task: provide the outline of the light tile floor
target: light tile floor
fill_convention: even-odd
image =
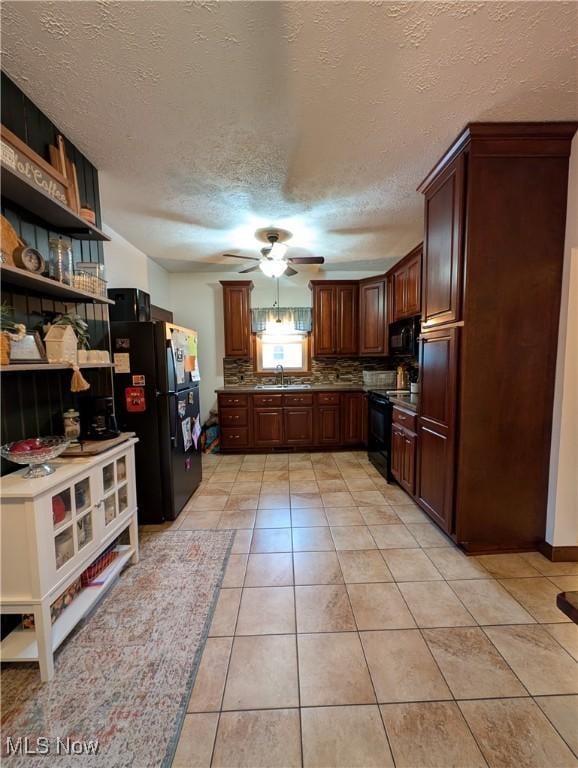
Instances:
[[[554,605],[557,592],[578,585],[578,563],[552,563],[537,553],[466,557],[428,519],[402,490],[385,482],[361,452],[205,457],[203,483],[173,527],[185,529],[235,528],[236,537],[173,765],[179,768],[218,766],[336,768],[391,766],[411,768],[560,768],[578,765],[578,631]]]

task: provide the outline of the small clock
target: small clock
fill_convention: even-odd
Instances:
[[[46,265],[45,259],[37,249],[30,247],[25,247],[14,250],[13,257],[15,266],[36,274],[41,274],[45,271]]]

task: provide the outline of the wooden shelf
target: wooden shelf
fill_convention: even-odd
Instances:
[[[70,364],[62,363],[12,363],[12,364],[0,366],[0,372],[2,373],[35,372],[58,370],[72,370]],[[114,368],[114,363],[84,363],[79,365],[79,369]]]
[[[126,545],[121,545],[117,547],[119,553],[115,559],[96,579],[99,583],[94,586],[85,587],[63,611],[54,623],[52,629],[53,651],[59,647],[79,621],[83,618],[110,587],[134,553],[133,547]],[[2,662],[21,662],[38,660],[38,650],[35,631],[31,629],[24,629],[20,626],[6,636],[0,645],[0,657]]]
[[[109,237],[96,227],[90,224],[66,206],[47,195],[29,182],[12,172],[9,168],[1,166],[2,196],[14,202],[40,219],[56,231],[81,240],[110,241]]]
[[[59,282],[55,280],[31,273],[17,267],[6,264],[0,264],[0,276],[3,283],[23,287],[40,293],[44,296],[49,296],[60,299],[64,302],[114,304],[114,301],[103,296],[97,296]]]

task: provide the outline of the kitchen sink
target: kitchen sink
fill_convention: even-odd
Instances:
[[[306,389],[311,388],[311,384],[264,384],[262,385],[256,385],[254,389],[263,390],[274,390],[297,389]]]

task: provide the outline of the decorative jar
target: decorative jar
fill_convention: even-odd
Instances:
[[[73,272],[72,251],[70,241],[61,237],[49,239],[50,255],[50,259],[49,274],[51,278],[68,285],[72,285],[73,279]]]

